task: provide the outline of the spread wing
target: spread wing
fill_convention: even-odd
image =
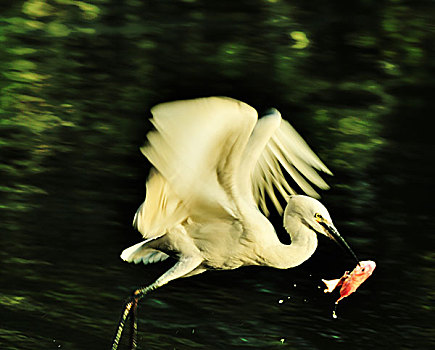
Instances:
[[[316,169],[332,175],[329,170],[310,148],[302,138],[288,122],[282,119],[278,111],[274,110],[272,114],[262,117],[257,123],[245,150],[241,167],[244,171],[240,173],[239,182],[245,196],[251,196],[267,216],[269,212],[266,203],[266,194],[281,215],[283,211],[275,192],[275,188],[285,198],[297,192],[288,184],[282,169],[291,177],[304,193],[313,197],[320,197],[309,182],[322,189],[329,189],[328,185],[318,174]]]
[[[148,238],[165,233],[167,228],[184,220],[188,217],[199,221],[203,219],[238,216],[236,174],[245,148],[257,120],[256,110],[241,102],[229,98],[211,97],[192,100],[171,102],[158,105],[152,108],[154,131],[147,133],[148,144],[140,149],[157,170],[148,180],[146,200],[135,215],[135,224],[143,235]]]
[[[177,101],[158,105],[152,108],[154,131],[147,133],[148,144],[140,149],[153,165],[155,169],[151,174],[147,182],[147,193],[145,201],[135,215],[134,224],[145,238],[154,238],[163,234],[170,228],[190,218],[197,221],[240,216],[240,204],[259,205],[267,215],[266,194],[270,197],[279,212],[283,211],[275,193],[274,188],[285,197],[295,192],[288,184],[282,170],[288,173],[305,193],[312,196],[318,196],[309,182],[321,188],[328,188],[315,169],[331,173],[287,121],[282,120],[278,111],[264,117],[257,121],[257,112],[247,104],[233,99],[221,97],[211,97],[184,101]]]

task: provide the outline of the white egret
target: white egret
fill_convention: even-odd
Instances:
[[[300,265],[314,253],[318,243],[316,233],[323,234],[335,240],[347,249],[358,262],[356,256],[338,233],[326,208],[313,197],[319,197],[309,182],[322,189],[329,188],[315,170],[331,173],[287,121],[282,119],[277,110],[259,119],[256,110],[243,102],[223,97],[212,97],[164,103],[152,108],[154,130],[147,134],[148,142],[141,150],[153,166],[146,184],[146,199],[136,212],[133,225],[143,234],[144,241],[124,250],[121,255],[122,259],[129,262],[150,264],[172,257],[178,262],[152,284],[135,291],[126,304],[111,349],[117,349],[126,319],[131,314],[132,326],[131,349],[136,348],[136,309],[139,299],[149,292],[177,278],[195,275],[210,269],[227,270],[249,265],[258,265],[286,269]],[[277,198],[276,189],[288,202],[284,214],[284,226],[291,239],[291,245],[282,244],[278,238],[274,228],[267,218],[266,193],[280,214],[284,212]],[[296,194],[286,181],[282,169],[286,171],[307,196]]]

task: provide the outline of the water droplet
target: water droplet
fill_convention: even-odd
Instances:
[[[280,339],[281,344],[283,344],[285,342],[285,338],[281,338],[283,339]]]
[[[289,297],[288,295],[287,299],[291,299],[290,295]]]
[[[277,302],[280,303],[280,304],[284,302],[283,301],[282,299]]]
[[[297,286],[296,283],[292,286],[296,287]]]
[[[333,310],[332,317],[335,319],[339,318],[338,317],[335,310]]]

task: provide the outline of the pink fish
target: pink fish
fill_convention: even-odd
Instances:
[[[324,291],[325,293],[329,293],[333,291],[336,287],[341,285],[340,294],[340,298],[334,303],[336,304],[342,299],[346,297],[355,292],[358,287],[372,274],[377,264],[373,261],[360,261],[359,263],[351,273],[347,271],[344,274],[340,279],[328,280],[321,279],[327,287]]]

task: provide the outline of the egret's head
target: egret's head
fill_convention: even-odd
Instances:
[[[354,257],[357,261],[359,261],[355,254],[346,242],[340,235],[334,225],[327,209],[316,199],[302,195],[294,195],[289,197],[288,203],[284,215],[284,226],[289,230],[291,230],[293,225],[301,224],[318,233],[320,233],[332,239]]]

